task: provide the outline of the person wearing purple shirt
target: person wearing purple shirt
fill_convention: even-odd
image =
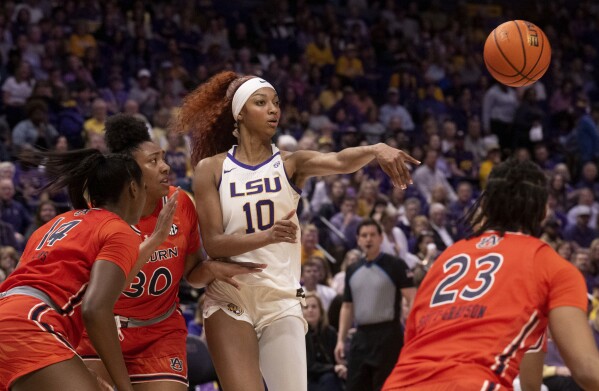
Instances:
[[[12,226],[17,233],[24,234],[32,220],[28,210],[20,203],[18,201],[14,200],[15,190],[12,180],[8,179],[0,179],[0,201],[1,219]]]
[[[343,234],[344,238],[341,237],[334,232],[330,232],[330,239],[332,243],[347,250],[355,248],[357,244],[356,240],[357,229],[362,220],[362,218],[356,214],[357,201],[354,197],[346,196],[341,204],[341,211],[333,216],[331,219],[331,223]]]
[[[588,225],[591,214],[591,208],[585,205],[577,205],[575,214],[576,224],[567,226],[563,234],[565,240],[573,241],[582,247],[588,248],[593,240],[598,237],[597,231],[589,227]]]

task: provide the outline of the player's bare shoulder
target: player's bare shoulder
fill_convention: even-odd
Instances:
[[[202,159],[196,166],[194,172],[194,178],[199,182],[206,183],[206,181],[212,182],[216,185],[220,180],[222,169],[223,163],[228,153],[224,152],[219,154],[209,157]]]

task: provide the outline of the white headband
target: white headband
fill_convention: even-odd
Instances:
[[[237,117],[244,105],[252,94],[258,90],[262,88],[267,87],[275,89],[270,83],[263,79],[255,77],[248,80],[241,85],[236,91],[233,97],[232,102],[232,110],[233,116],[235,121],[237,121]]]

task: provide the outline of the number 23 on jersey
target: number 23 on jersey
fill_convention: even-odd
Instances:
[[[472,261],[468,254],[459,254],[444,262],[443,266],[443,272],[447,275],[437,285],[431,298],[430,307],[435,307],[453,303],[459,298],[465,301],[472,301],[482,297],[490,291],[495,282],[495,276],[503,264],[503,255],[496,253],[489,253]],[[475,268],[476,274],[473,279],[469,272],[471,268]]]

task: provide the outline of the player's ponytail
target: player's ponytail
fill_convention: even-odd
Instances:
[[[537,165],[529,161],[521,162],[515,159],[510,159],[494,167],[489,177],[487,186],[475,204],[471,208],[465,217],[472,227],[470,237],[477,236],[487,230],[498,230],[502,236],[506,231],[515,231],[537,236],[541,234],[541,222],[545,216],[548,193],[546,176]]]
[[[55,152],[40,152],[24,157],[25,160],[39,164],[44,168],[48,183],[45,188],[56,191],[66,187],[73,207],[77,209],[84,209],[90,206],[97,207],[118,203],[123,190],[133,180],[140,185],[142,184],[142,173],[140,168],[132,157],[121,154],[111,154],[105,155],[95,149],[85,149],[61,153]]]
[[[177,132],[191,135],[191,161],[194,166],[202,159],[227,151],[237,141],[233,134],[235,123],[232,114],[231,108],[232,94],[227,94],[240,77],[235,72],[227,71],[215,75],[205,83],[198,87],[184,98],[182,106],[175,121],[171,125]]]

